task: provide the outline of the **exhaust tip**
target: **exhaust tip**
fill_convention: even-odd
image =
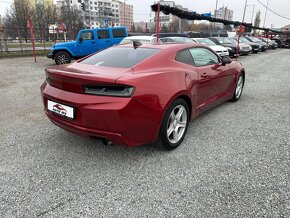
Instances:
[[[112,142],[111,141],[106,139],[107,138],[102,138],[102,143],[107,146],[108,145],[112,145]]]

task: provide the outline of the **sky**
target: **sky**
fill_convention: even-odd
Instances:
[[[285,19],[280,17],[269,11],[268,11],[265,24],[265,27],[269,28],[274,27],[278,28],[290,24],[290,4],[290,0],[269,0],[269,8],[280,15],[287,17],[289,19]],[[157,0],[126,0],[126,3],[133,5],[134,9],[134,22],[142,21],[149,22],[151,18],[154,19],[154,13],[150,13],[150,6]],[[213,12],[216,4],[216,0],[175,0],[175,3],[191,10],[195,11],[199,13]],[[246,0],[218,0],[218,8],[224,6],[234,11],[234,21],[242,21],[243,13]],[[257,11],[260,10],[261,12],[261,27],[264,23],[265,14],[266,10],[257,0],[247,0],[247,4],[245,18],[245,22],[250,22],[252,17],[253,5],[255,6],[254,18]],[[3,16],[13,0],[0,0],[0,14]],[[266,6],[268,0],[259,0]]]

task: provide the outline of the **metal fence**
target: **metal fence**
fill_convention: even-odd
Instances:
[[[16,52],[23,52],[32,51],[33,49],[30,33],[28,29],[20,28],[8,28],[3,27],[3,32],[0,32],[0,53],[7,52],[5,53]],[[35,45],[35,49],[38,51],[44,51],[49,50],[52,45],[56,43],[74,40],[79,30],[70,30],[62,31],[51,29],[34,29],[34,33],[35,37],[34,41]]]

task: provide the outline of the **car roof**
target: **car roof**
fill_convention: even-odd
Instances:
[[[169,37],[162,37],[165,38],[175,39],[178,38],[186,38],[191,39],[187,37],[177,36],[171,36]]]
[[[137,39],[135,40],[139,39],[150,40],[157,37],[152,36],[140,35],[138,36],[130,36],[123,38],[126,39]]]
[[[190,39],[197,40],[202,39],[202,40],[206,39],[210,40],[207,38],[192,38]]]
[[[153,44],[145,43],[140,45],[139,47],[142,48],[153,48],[163,50],[167,49],[180,50],[193,47],[207,47],[207,46],[193,42],[191,43],[164,43]],[[133,43],[131,44],[118,45],[118,47],[133,47]]]

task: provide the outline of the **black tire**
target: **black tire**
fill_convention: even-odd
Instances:
[[[60,51],[56,53],[54,59],[55,59],[55,63],[58,65],[62,64],[66,64],[71,63],[71,58],[70,54],[64,51]]]
[[[243,89],[244,85],[244,76],[241,74],[238,79],[237,82],[235,89],[233,93],[233,96],[231,100],[233,102],[235,102],[239,100],[242,94]]]
[[[172,150],[178,147],[182,142],[186,134],[188,126],[190,113],[189,115],[189,109],[188,105],[186,101],[182,99],[176,99],[170,106],[166,112],[162,122],[161,124],[161,128],[160,128],[158,140],[157,139],[156,145],[162,147],[167,150]],[[168,135],[167,131],[171,128],[172,132]],[[180,118],[177,118],[178,112],[180,112],[181,113]],[[176,120],[179,119],[181,120]]]

